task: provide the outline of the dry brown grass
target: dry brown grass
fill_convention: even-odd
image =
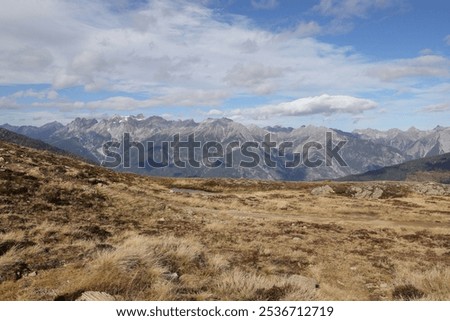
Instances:
[[[292,183],[240,180],[151,178],[113,172],[68,158],[0,143],[1,155],[7,162],[0,165],[0,300],[74,300],[84,291],[103,291],[125,300],[446,300],[450,300],[450,196],[418,195],[410,183],[378,183],[386,192],[381,199],[356,199],[350,190],[354,186],[366,186],[371,183]],[[311,189],[325,184],[330,185],[336,193],[326,196],[312,196]]]

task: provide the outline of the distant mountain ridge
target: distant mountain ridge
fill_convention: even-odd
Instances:
[[[363,139],[371,140],[377,143],[397,148],[413,159],[438,155],[446,152],[450,152],[450,128],[448,127],[437,126],[432,130],[428,130],[422,131],[412,127],[406,131],[402,131],[397,129],[392,129],[385,132],[371,129],[353,131]]]
[[[205,167],[195,168],[179,168],[173,165],[173,158],[169,159],[171,165],[163,168],[145,167],[139,169],[137,156],[133,154],[131,160],[131,168],[118,167],[117,170],[149,175],[179,177],[213,177],[248,178],[278,180],[310,180],[331,179],[365,172],[423,157],[443,154],[450,151],[450,127],[437,127],[433,130],[423,131],[412,128],[406,131],[395,129],[384,132],[370,129],[347,132],[336,129],[308,125],[297,128],[273,126],[263,128],[253,125],[244,125],[227,118],[215,119],[207,119],[201,122],[190,120],[169,120],[156,116],[146,118],[142,115],[136,116],[116,116],[99,120],[95,119],[77,118],[66,125],[54,122],[41,127],[29,126],[12,126],[7,124],[0,126],[17,133],[40,139],[51,145],[90,160],[101,161],[106,159],[103,150],[103,144],[109,141],[121,141],[125,132],[135,141],[146,142],[151,141],[155,143],[155,153],[160,152],[162,142],[171,142],[175,134],[179,134],[181,140],[185,141],[190,134],[194,133],[196,140],[203,144],[208,141],[216,141],[225,145],[231,142],[237,142],[241,145],[246,142],[263,142],[265,134],[270,133],[272,141],[276,142],[278,148],[282,142],[292,142],[293,148],[288,150],[283,157],[279,149],[273,149],[270,158],[277,162],[277,166],[273,168],[261,162],[250,169],[235,165],[246,158],[233,151],[224,150],[224,157],[229,156],[236,162],[230,168],[223,165],[216,168]],[[334,143],[343,140],[347,141],[340,153],[349,166],[340,166],[334,161],[332,166],[321,166],[313,168],[302,165],[291,168],[279,165],[293,158],[293,153],[303,154],[303,145],[309,142],[318,142],[324,146],[327,132],[332,134]],[[254,151],[262,161],[268,155],[260,145]],[[315,152],[312,148],[312,157],[322,157],[323,149]]]

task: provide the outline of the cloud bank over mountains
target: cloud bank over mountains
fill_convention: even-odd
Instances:
[[[252,17],[224,11],[209,5],[210,1],[79,1],[75,2],[50,0],[37,1],[5,0],[0,13],[0,39],[2,46],[0,53],[0,86],[18,86],[17,90],[0,94],[0,108],[7,111],[13,122],[19,112],[32,113],[36,112],[80,114],[123,111],[137,112],[158,108],[183,116],[195,114],[199,117],[216,109],[226,115],[246,117],[250,120],[278,116],[299,116],[373,112],[415,104],[418,113],[426,106],[441,104],[444,96],[434,88],[448,82],[450,77],[450,60],[443,54],[431,52],[401,59],[371,59],[351,46],[337,45],[319,38],[319,34],[327,34],[329,26],[368,18],[372,12],[387,11],[400,6],[400,1],[390,0],[364,1],[344,1],[322,0],[309,9],[310,15],[284,28],[265,28],[257,24]],[[267,12],[278,9],[283,5],[282,1],[250,1],[254,10]],[[241,103],[241,99],[252,100],[250,104]],[[435,92],[434,96],[424,96],[429,92]]]

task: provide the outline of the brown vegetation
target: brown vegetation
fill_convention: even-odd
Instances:
[[[120,174],[69,158],[0,142],[0,300],[74,300],[87,291],[100,291],[125,300],[450,300],[450,196],[446,194],[421,194],[413,183],[386,182],[368,183],[292,183],[223,179],[175,179],[142,177],[130,174]],[[310,190],[327,184],[335,191],[326,195],[312,195]],[[383,195],[373,199],[375,188],[383,189]]]

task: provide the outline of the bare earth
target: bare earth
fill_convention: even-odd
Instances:
[[[130,174],[120,174],[66,157],[0,142],[0,300],[74,300],[91,291],[105,292],[107,297],[123,300],[431,300],[450,300],[450,187],[445,185],[408,182],[338,183],[334,182],[298,183],[221,179],[175,179],[142,177]]]

